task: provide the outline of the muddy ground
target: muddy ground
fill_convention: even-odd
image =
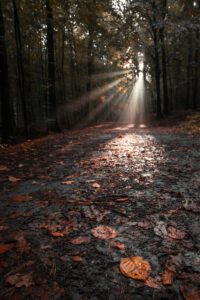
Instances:
[[[104,124],[81,130],[68,131],[61,134],[53,135],[0,150],[1,159],[0,164],[0,266],[1,270],[0,283],[0,299],[28,299],[111,300],[146,300],[150,299],[193,300],[200,299],[200,136],[180,134],[169,128],[143,128],[135,129],[127,125]],[[139,256],[148,261],[152,267],[149,280],[137,280],[124,276],[119,269],[121,258]],[[94,234],[96,226],[108,226],[114,231],[115,237],[109,236],[109,232],[98,237]],[[167,280],[163,277],[167,274]]]

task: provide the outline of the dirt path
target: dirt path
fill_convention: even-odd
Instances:
[[[115,126],[103,125],[79,131],[71,131],[64,134],[54,135],[7,149],[1,151],[0,174],[0,184],[3,188],[0,195],[1,200],[0,205],[1,218],[0,229],[0,264],[2,276],[0,276],[0,299],[48,299],[91,300],[106,299],[112,300],[167,299],[200,299],[200,198],[200,139],[189,135],[178,135],[167,129],[134,129],[129,126]],[[119,272],[120,259],[131,256],[141,256],[150,263],[152,271],[148,281],[129,279]],[[111,227],[117,234],[115,238],[109,239],[109,233],[102,239],[95,236],[93,229],[102,224]],[[164,277],[168,277],[168,283]]]

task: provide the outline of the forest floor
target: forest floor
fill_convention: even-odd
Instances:
[[[80,130],[73,130],[60,134],[53,134],[46,137],[1,149],[0,180],[1,191],[0,196],[0,266],[1,270],[0,283],[0,299],[25,299],[114,300],[135,300],[162,299],[177,300],[181,299],[194,300],[200,299],[200,143],[200,139],[198,135],[177,132],[173,127],[134,128],[124,124],[104,124]],[[134,260],[122,259],[137,256],[135,264]]]

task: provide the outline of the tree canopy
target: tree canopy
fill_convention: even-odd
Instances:
[[[138,79],[139,73],[143,71],[145,95],[145,114],[156,114],[159,118],[177,109],[198,109],[200,102],[199,98],[200,46],[200,1],[144,0],[135,1],[131,0],[57,0],[14,0],[10,1],[2,0],[0,8],[0,38],[1,44],[0,59],[1,92],[0,96],[1,106],[1,120],[2,136],[6,141],[15,136],[29,137],[47,132],[49,130],[57,131],[77,125],[85,125],[95,121],[108,121],[120,119],[121,112],[126,109],[126,105],[134,85]],[[140,66],[141,56],[144,65],[142,71]]]

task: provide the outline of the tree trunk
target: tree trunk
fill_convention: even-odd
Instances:
[[[93,48],[93,30],[91,27],[89,30],[89,35],[88,48],[87,59],[88,71],[87,88],[87,92],[90,92],[92,88],[91,78],[93,73],[94,73],[94,65]]]
[[[155,62],[154,61],[155,69],[155,75],[156,87],[157,101],[156,105],[157,111],[157,118],[161,118],[162,116],[162,107],[160,89],[160,77],[161,73],[160,70],[159,51],[159,42],[157,24],[157,18],[156,20],[157,10],[155,0],[152,2],[153,16],[153,23],[151,24],[153,33],[154,48]]]
[[[28,139],[29,136],[29,127],[27,113],[27,106],[25,98],[25,83],[24,70],[23,63],[22,48],[21,33],[19,20],[17,8],[15,0],[12,0],[14,16],[14,25],[15,35],[16,47],[17,57],[18,77],[18,82],[20,94],[21,101],[22,107],[22,113],[24,124],[25,134]]]
[[[48,63],[48,111],[47,118],[48,116],[47,124],[48,130],[54,131],[58,131],[57,112],[56,98],[55,83],[55,64],[54,43],[53,22],[53,14],[51,4],[51,0],[46,0],[47,25],[47,43]]]
[[[187,85],[186,98],[185,105],[186,109],[189,109],[191,105],[191,100],[190,102],[191,94],[191,71],[192,57],[191,40],[189,36],[188,38],[188,48],[187,65]],[[190,36],[190,33],[189,34]]]
[[[12,108],[10,103],[9,94],[9,80],[8,73],[7,56],[7,52],[5,42],[5,33],[3,16],[2,12],[1,3],[0,4],[0,99],[2,119],[2,134],[3,142],[7,142],[9,139],[9,135],[10,137],[13,133],[14,127],[14,120]]]
[[[162,26],[160,29],[161,50],[162,56],[162,62],[163,88],[163,98],[164,114],[169,114],[169,102],[168,91],[167,72],[166,59],[165,40],[165,29],[164,25],[166,13],[167,7],[167,0],[164,0],[163,2],[162,15]]]

